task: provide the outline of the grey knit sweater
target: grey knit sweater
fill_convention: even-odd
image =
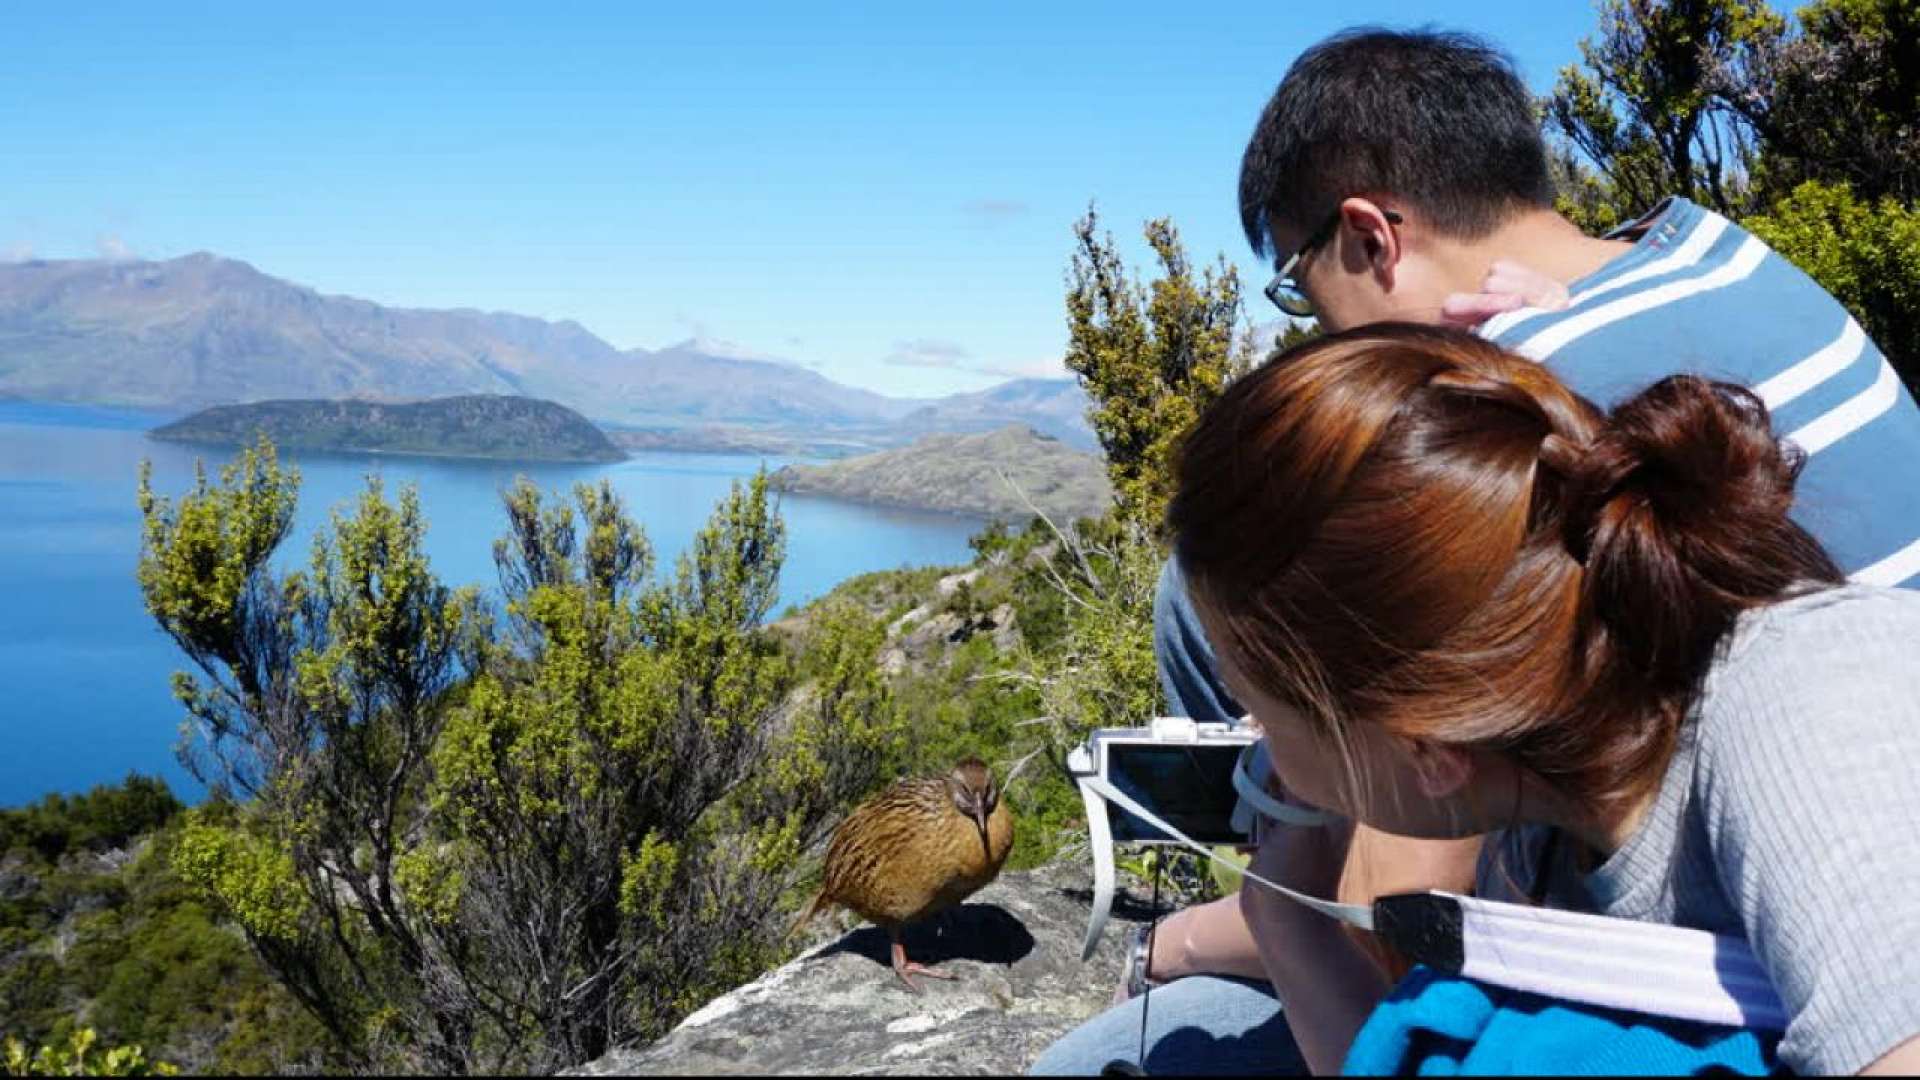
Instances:
[[[1781,1061],[1799,1073],[1850,1074],[1920,1032],[1920,593],[1849,586],[1803,596],[1745,616],[1722,650],[1652,807],[1636,833],[1595,871],[1579,875],[1564,858],[1537,867],[1546,833],[1536,828],[1512,832],[1499,846],[1505,865],[1488,860],[1482,878],[1486,894],[1511,893],[1511,882],[1539,877],[1550,904],[1743,936],[1753,945],[1792,1017],[1780,1049]]]

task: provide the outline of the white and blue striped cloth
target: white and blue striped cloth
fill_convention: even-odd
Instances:
[[[1795,519],[1817,537],[1854,581],[1872,585],[1920,587],[1920,412],[1887,359],[1840,304],[1791,263],[1726,218],[1674,197],[1620,233],[1639,236],[1633,249],[1571,286],[1572,302],[1562,311],[1526,309],[1498,316],[1480,327],[1482,336],[1550,366],[1578,392],[1606,407],[1671,373],[1691,373],[1753,387],[1771,410],[1777,431],[1810,455],[1798,489]]]

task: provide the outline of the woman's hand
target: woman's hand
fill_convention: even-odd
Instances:
[[[1162,983],[1193,975],[1211,974],[1248,979],[1266,979],[1265,970],[1242,910],[1238,894],[1178,911],[1162,920],[1153,936],[1150,975],[1153,982]],[[1129,999],[1129,971],[1124,963],[1112,1002],[1117,1005]],[[1243,889],[1257,886],[1243,883]]]

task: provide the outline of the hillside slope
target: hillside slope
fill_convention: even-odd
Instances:
[[[874,504],[918,508],[1018,521],[1032,517],[1030,503],[1058,521],[1097,516],[1111,506],[1111,496],[1101,460],[1019,424],[982,434],[926,436],[903,448],[855,457],[825,465],[789,466],[776,473],[772,482],[784,491],[825,495]]]

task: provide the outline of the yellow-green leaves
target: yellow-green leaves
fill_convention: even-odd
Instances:
[[[326,647],[302,656],[302,688],[316,704],[338,705],[332,698],[383,684],[396,695],[430,694],[442,688],[428,673],[440,674],[467,624],[472,595],[448,589],[432,574],[424,548],[426,523],[420,512],[417,489],[404,488],[397,504],[386,500],[380,478],[371,476],[353,514],[334,513],[330,528],[316,536],[311,559],[311,586]]]
[[[1144,234],[1159,264],[1161,276],[1145,287],[1130,275],[1111,236],[1099,232],[1097,216],[1091,211],[1075,225],[1076,242],[1066,299],[1070,337],[1065,360],[1091,398],[1088,418],[1101,442],[1119,510],[1125,518],[1157,526],[1172,489],[1171,470],[1173,449],[1236,371],[1234,332],[1241,313],[1238,274],[1224,259],[1196,274],[1173,226],[1166,218],[1148,222]]]
[[[31,1053],[24,1044],[9,1036],[4,1042],[4,1057],[0,1059],[0,1074],[19,1077],[36,1076],[170,1076],[178,1074],[178,1069],[166,1063],[149,1061],[139,1045],[115,1047],[100,1055],[93,1052],[98,1036],[94,1028],[84,1027],[74,1030],[66,1042],[41,1047]]]
[[[203,466],[196,469],[195,487],[175,502],[152,492],[150,464],[142,463],[136,496],[144,520],[142,552],[136,573],[150,612],[174,637],[197,643],[223,643],[238,637],[246,592],[291,526],[299,482],[298,470],[281,468],[272,444],[263,438],[222,469],[219,485],[210,484]]]
[[[1066,634],[1056,655],[1041,662],[1033,677],[1053,727],[1057,750],[1063,753],[1097,726],[1131,726],[1156,713],[1160,691],[1152,644],[1153,600],[1165,553],[1153,536],[1142,524],[1109,517],[1065,538],[1073,553],[1056,560],[1063,566],[1054,583],[1068,598]]]
[[[695,613],[719,630],[741,631],[757,627],[776,599],[778,574],[786,553],[785,525],[771,501],[764,469],[744,485],[736,481],[676,566],[674,598],[682,612]]]
[[[623,861],[620,894],[620,909],[626,916],[658,923],[663,920],[680,864],[680,853],[673,843],[650,831],[631,854]]]
[[[307,908],[307,898],[300,886],[289,849],[267,838],[250,833],[241,826],[214,824],[198,819],[190,821],[182,831],[173,854],[173,863],[183,879],[214,896],[253,936],[287,943],[299,938],[301,919]]]
[[[257,760],[249,754],[225,755],[223,744],[233,736],[244,742],[245,712],[262,706],[284,674],[285,653],[278,647],[291,636],[290,614],[300,595],[299,582],[275,582],[267,563],[291,527],[299,482],[297,470],[281,468],[271,443],[263,439],[221,470],[219,484],[210,483],[204,467],[197,467],[194,487],[175,501],[153,493],[149,464],[140,468],[136,499],[143,518],[142,544],[136,574],[148,611],[207,677],[207,683],[185,673],[175,675],[173,690],[191,718],[182,754],[203,780],[250,789]]]
[[[400,856],[395,863],[395,881],[409,904],[431,922],[440,926],[450,926],[456,921],[465,880],[458,860],[444,849],[422,846]]]

